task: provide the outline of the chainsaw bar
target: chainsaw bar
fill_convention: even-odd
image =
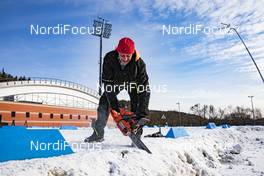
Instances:
[[[152,154],[152,153],[147,147],[135,133],[130,133],[129,136],[135,146],[140,149],[144,150],[150,154]]]

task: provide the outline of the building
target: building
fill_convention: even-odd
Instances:
[[[92,123],[96,120],[97,116],[96,110],[99,99],[97,92],[82,85],[62,80],[46,78],[31,78],[31,80],[2,82],[0,84],[0,116],[1,122],[11,125],[21,126],[21,125],[30,127],[30,126],[53,127],[68,126],[87,127],[92,126]],[[112,126],[115,124],[110,116],[108,123],[108,126]]]

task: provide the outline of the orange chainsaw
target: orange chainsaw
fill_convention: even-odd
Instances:
[[[140,137],[137,136],[137,132],[142,129],[147,122],[149,122],[149,119],[143,118],[139,118],[141,119],[137,120],[136,116],[133,112],[127,111],[126,112],[125,108],[120,108],[120,112],[118,112],[110,108],[110,112],[120,131],[121,131],[123,135],[128,136],[132,141],[135,146],[140,149],[144,150],[149,153],[151,154],[151,152],[145,144],[141,141]],[[107,93],[105,93],[107,100],[110,106],[111,106],[110,102],[109,101]]]
[[[127,136],[132,132],[136,132],[136,131],[139,126],[137,123],[136,116],[133,112],[127,111],[123,108],[120,108],[120,112],[118,112],[112,109],[110,111],[111,115],[116,123],[118,128],[120,129],[123,134],[123,135]]]
[[[129,136],[135,146],[140,149],[144,150],[149,153],[151,154],[151,152],[145,144],[141,141],[140,137],[137,136],[137,132],[144,127],[149,120],[150,119],[142,118],[139,120],[136,119],[136,115],[133,112],[127,111],[123,108],[122,109],[121,107],[120,112],[114,111],[116,110],[111,109],[110,112],[119,129],[122,133],[123,135],[128,136]]]

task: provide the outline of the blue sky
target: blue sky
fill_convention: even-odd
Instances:
[[[221,33],[205,34],[201,32],[196,35],[179,34],[175,35],[163,35],[162,29],[163,25],[179,26],[200,25],[211,27],[220,27],[221,22],[230,23],[239,29],[264,75],[264,52],[263,41],[264,37],[263,2],[259,1],[252,1],[248,2],[236,0],[227,1],[223,0],[209,1],[185,1],[181,0],[171,1],[164,1],[158,0],[152,1],[142,0],[128,1],[114,0],[106,1],[58,0],[45,0],[39,1],[27,0],[22,3],[5,0],[0,2],[0,19],[1,23],[0,34],[0,66],[10,73],[16,75],[25,75],[31,77],[49,77],[67,80],[83,84],[95,89],[98,76],[99,38],[89,35],[30,35],[30,25],[53,26],[60,24],[68,24],[74,26],[92,26],[93,20],[99,16],[108,19],[113,25],[112,38],[104,40],[103,54],[115,48],[120,38],[128,36],[134,39],[138,50],[147,65],[151,84],[167,85],[167,93],[152,92],[150,108],[155,109],[171,110],[176,108],[176,103],[180,101],[183,111],[189,112],[189,107],[197,103],[206,104],[213,104],[223,108],[229,105],[238,105],[250,107],[250,101],[247,95],[255,95],[254,101],[256,108],[264,108],[264,87],[262,82],[243,46],[234,34]],[[119,98],[128,98],[123,93]]]

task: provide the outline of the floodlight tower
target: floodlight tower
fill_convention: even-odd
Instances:
[[[238,32],[233,26],[232,28],[230,24],[220,23],[227,28],[231,29],[227,32],[229,33],[231,30],[235,31],[235,32],[243,44],[252,60],[261,78],[264,84],[264,79],[260,71],[260,70],[257,65],[252,55],[246,45],[242,38]]]
[[[102,95],[102,63],[102,40],[103,38],[107,38],[108,39],[110,37],[112,29],[112,24],[108,23],[108,21],[104,19],[99,17],[96,21],[95,19],[93,24],[94,30],[93,35],[100,37],[100,45],[99,62],[99,89],[98,91],[99,95]]]

